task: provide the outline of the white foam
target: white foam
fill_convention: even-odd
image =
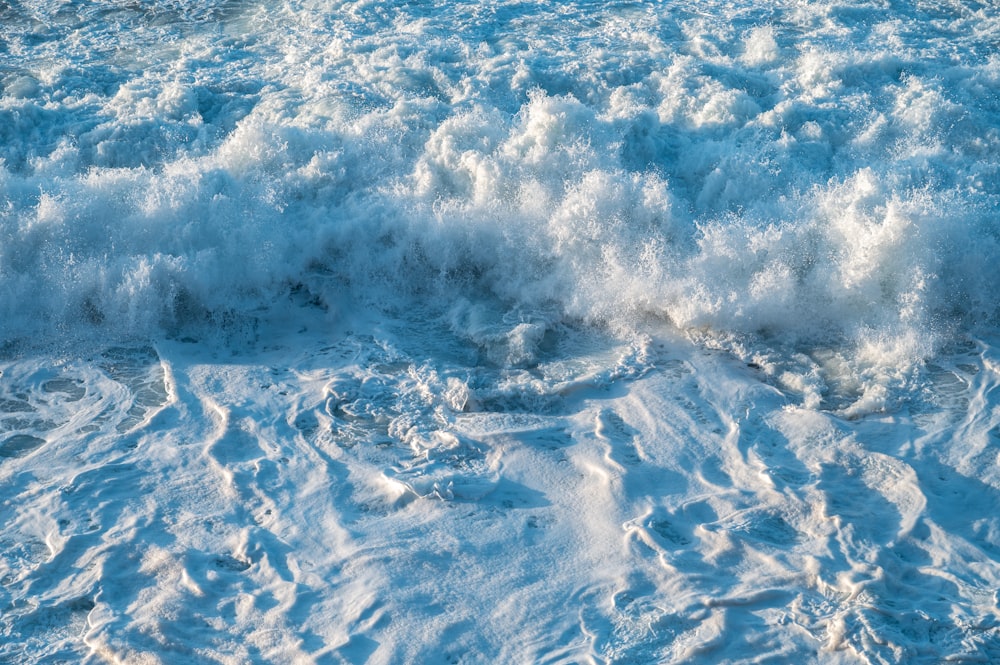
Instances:
[[[23,661],[168,657],[252,660],[737,662],[754,652],[781,659],[900,661],[991,658],[997,653],[995,417],[998,168],[996,10],[983,6],[784,3],[449,3],[163,1],[147,3],[45,1],[0,6],[0,472],[5,535],[0,548],[0,657]]]

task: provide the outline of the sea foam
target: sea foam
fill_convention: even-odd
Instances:
[[[0,3],[0,559],[0,660],[291,662],[747,662],[756,658],[829,662],[995,661],[1000,653],[998,620],[997,327],[1000,87],[997,10],[985,3],[781,2],[595,3],[170,0],[147,2],[47,0]]]
[[[95,24],[92,9],[66,8],[38,40],[28,10],[12,9],[3,97],[4,279],[10,286],[2,304],[8,339],[55,330],[147,335],[204,322],[262,317],[294,287],[334,302],[345,288],[373,302],[387,298],[386,284],[443,297],[488,293],[513,307],[625,329],[652,315],[681,328],[812,343],[868,344],[873,340],[904,339],[917,357],[933,352],[939,335],[994,320],[996,237],[990,223],[996,179],[996,70],[990,57],[960,56],[912,29],[919,16],[841,25],[857,48],[845,49],[819,22],[822,11],[792,13],[787,21],[759,24],[742,8],[735,28],[704,14],[611,11],[548,36],[527,27],[526,16],[512,9],[492,20],[527,30],[534,46],[495,40],[498,26],[481,23],[462,36],[441,29],[461,8],[424,17],[394,6],[384,18],[361,9],[319,17],[316,9],[285,7],[291,31],[268,31],[272,17],[251,7],[154,6],[145,15],[112,8]],[[94,52],[109,52],[116,25],[145,55],[94,61]],[[393,35],[366,29],[347,42],[340,35],[378,20],[394,27]],[[83,29],[92,43],[68,46],[67,35]]]

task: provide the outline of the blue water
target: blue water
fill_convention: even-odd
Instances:
[[[941,647],[917,627],[851,640],[851,623],[832,608],[815,631],[831,649],[809,656],[827,662],[901,662],[997,658],[996,638],[976,594],[990,596],[998,559],[994,349],[1000,287],[1000,8],[986,2],[452,2],[216,1],[17,0],[0,3],[0,358],[4,364],[0,456],[27,465],[60,440],[123,442],[136,427],[179,433],[213,422],[211,414],[163,423],[148,415],[185,402],[185,379],[194,404],[233,395],[238,382],[217,394],[185,374],[205,352],[263,366],[290,335],[308,335],[309,358],[348,348],[332,363],[361,387],[319,422],[364,448],[400,441],[417,456],[441,444],[442,413],[477,411],[564,418],[592,407],[561,402],[571,385],[614,391],[681,365],[706,371],[687,390],[719,412],[700,429],[759,426],[813,471],[816,507],[858,483],[870,489],[911,472],[921,497],[944,491],[931,475],[973,479],[988,489],[971,507],[970,532],[948,526],[964,504],[949,500],[936,514],[915,499],[907,507],[963,541],[921,564],[947,579],[980,569],[977,590],[923,610],[955,638]],[[835,421],[838,435],[894,461],[878,482],[850,445],[830,459],[805,459],[808,415]],[[734,379],[693,359],[717,353],[782,398],[751,418],[756,401],[714,401],[707,386]],[[629,649],[596,639],[588,662],[683,662],[702,652]],[[719,659],[747,662],[805,652],[750,628],[749,652],[723,651]],[[17,662],[61,662],[0,619]],[[299,357],[291,419],[317,406],[304,396],[320,368]],[[653,438],[676,415],[664,406],[633,429]],[[422,497],[446,495],[434,473],[405,485]],[[975,449],[925,457],[931,435]],[[190,647],[211,663],[223,647],[196,635]],[[7,470],[7,501],[27,497],[17,471]],[[0,603],[43,603],[27,583]],[[250,660],[281,662],[294,652],[261,648]],[[794,548],[823,529],[790,527]],[[400,651],[372,651],[375,662],[398,662]],[[671,631],[652,623],[636,644]],[[863,506],[850,504],[844,520],[864,521]],[[667,363],[657,343],[681,344]],[[319,645],[295,657],[323,662]],[[98,395],[120,397],[103,416]],[[463,486],[478,499],[479,470]],[[119,364],[99,360],[129,348]],[[518,634],[517,619],[496,634]],[[716,507],[713,528],[729,525]],[[695,426],[690,445],[705,447]]]

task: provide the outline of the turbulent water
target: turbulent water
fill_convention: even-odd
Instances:
[[[624,2],[237,0],[0,0],[0,663],[931,663],[1000,661],[1000,7],[984,1]]]

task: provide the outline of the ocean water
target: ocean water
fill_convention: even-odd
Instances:
[[[990,663],[1000,658],[1000,7],[990,2],[936,0],[628,2],[236,0],[0,0],[0,663]]]

